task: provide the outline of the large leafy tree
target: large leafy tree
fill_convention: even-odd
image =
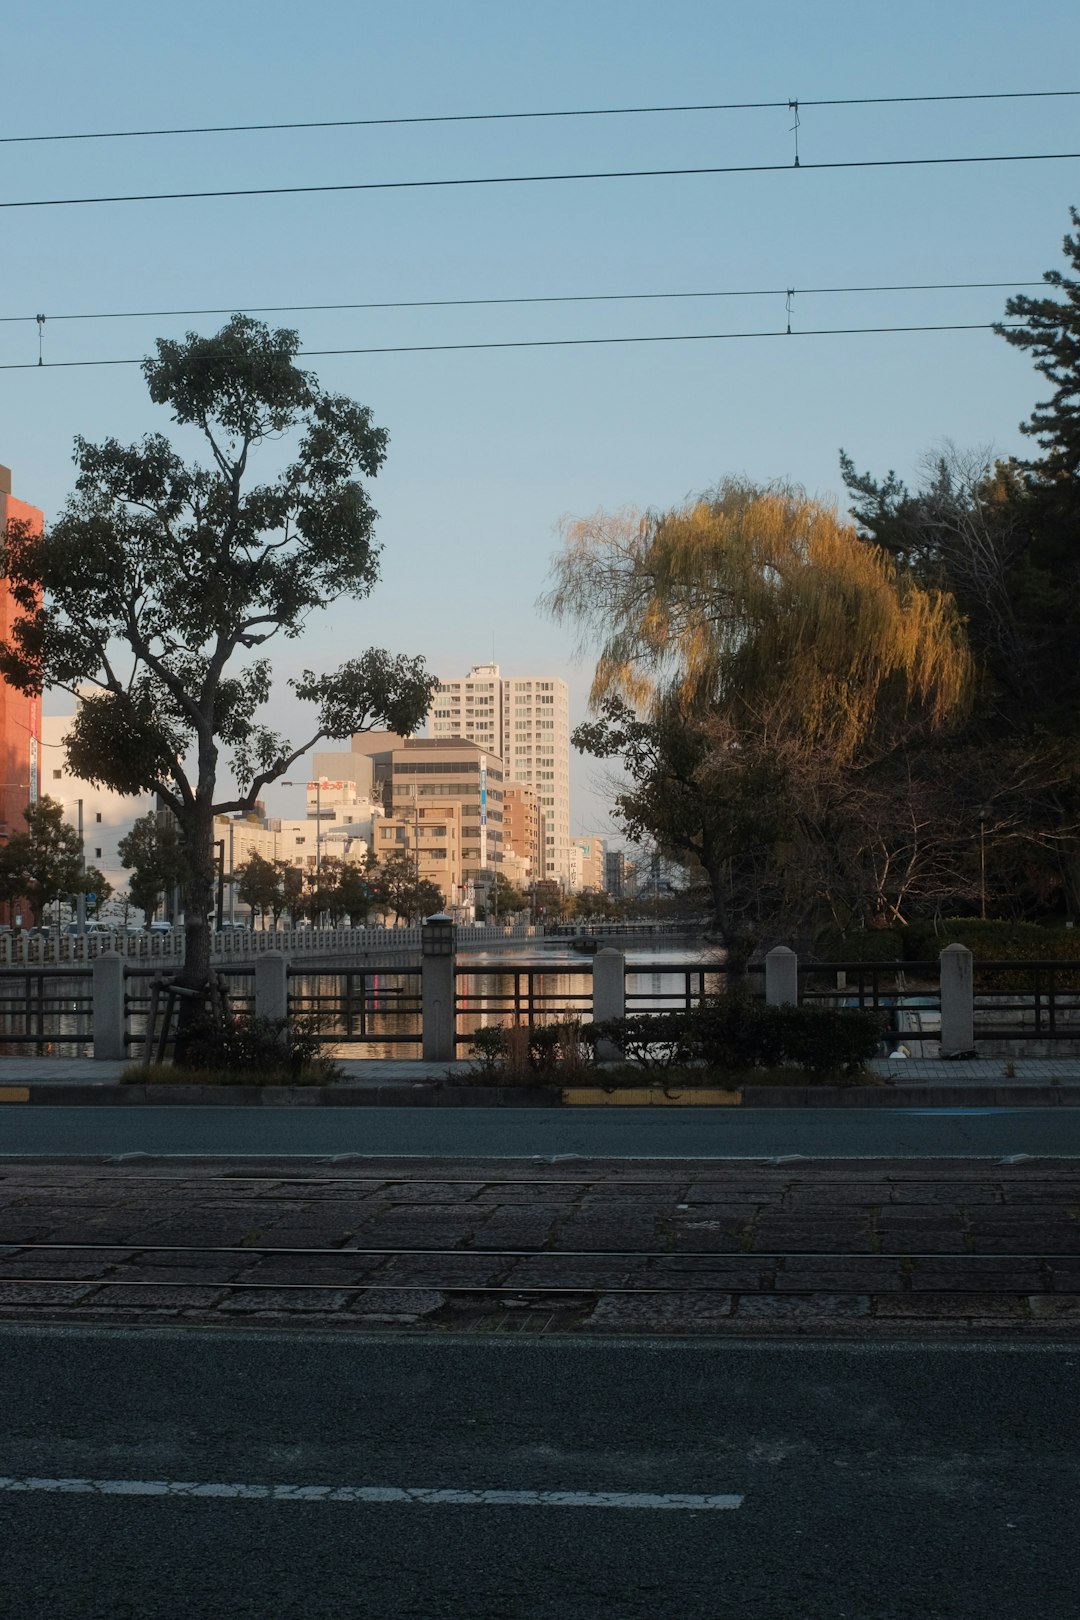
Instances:
[[[1073,275],[1054,269],[1044,272],[1043,280],[1056,296],[1033,297],[1023,292],[1007,299],[1006,314],[1013,324],[1002,323],[995,329],[1012,345],[1033,353],[1037,369],[1054,387],[1051,398],[1038,404],[1027,423],[1021,424],[1021,431],[1036,439],[1045,455],[1026,466],[1042,481],[1080,481],[1080,240],[1080,212],[1074,207],[1069,210],[1075,234],[1066,234],[1062,246]]]
[[[257,913],[261,915],[264,925],[268,914],[276,921],[283,907],[283,890],[282,875],[274,861],[254,852],[235,870],[236,896],[240,903],[249,907],[253,915]]]
[[[599,648],[591,698],[601,717],[575,732],[575,745],[599,757],[619,759],[631,784],[616,799],[622,824],[632,840],[654,839],[663,853],[699,862],[709,881],[718,932],[731,949],[780,902],[782,867],[799,817],[823,812],[806,789],[839,768],[851,775],[877,766],[902,746],[947,728],[967,700],[971,660],[952,597],[905,577],[882,551],[866,547],[833,508],[784,485],[764,488],[729,480],[708,496],[670,512],[604,514],[570,526],[546,606],[555,616],[578,623],[584,645]]]
[[[186,437],[199,436],[206,459],[188,462],[162,433],[134,445],[76,440],[76,489],[61,516],[40,541],[16,526],[7,534],[2,564],[23,610],[0,654],[0,673],[26,691],[52,685],[79,692],[83,700],[67,741],[68,766],[82,778],[124,793],[152,791],[171,809],[184,836],[189,862],[185,980],[193,987],[205,983],[209,970],[209,923],[214,901],[213,817],[251,810],[265,787],[320,741],[381,725],[407,735],[423,720],[433,686],[420,660],[369,650],[327,675],[306,672],[289,684],[316,710],[306,736],[295,746],[259,718],[273,684],[268,644],[300,636],[313,612],[341,598],[364,599],[378,578],[375,514],[362,479],[375,477],[385,457],[386,436],[367,408],[324,389],[296,363],[298,335],[235,315],[216,336],[161,342],[143,367],[152,401],[167,408]],[[254,462],[272,446],[278,469],[253,482]],[[219,792],[223,749],[227,752],[236,789]]]
[[[147,925],[167,894],[173,891],[184,891],[189,877],[189,866],[185,842],[176,821],[169,815],[150,812],[134,822],[131,829],[119,843],[118,852],[122,863],[132,874],[129,883],[130,902],[144,913],[144,920]]]
[[[64,819],[63,805],[47,796],[27,806],[23,813],[27,831],[12,836],[0,851],[0,896],[8,901],[23,899],[28,905],[35,925],[40,925],[45,905],[69,894],[98,892],[93,883],[103,881],[94,869],[84,870],[82,849],[77,830]]]
[[[380,908],[393,911],[398,920],[417,923],[425,916],[441,911],[445,902],[443,894],[433,881],[418,876],[414,858],[407,853],[403,852],[388,856],[379,866],[375,874],[376,903]]]
[[[963,736],[963,769],[952,769],[953,740],[944,759],[936,748],[920,762],[937,787],[951,777],[956,791],[950,807],[953,820],[972,834],[985,827],[989,869],[1008,876],[998,885],[997,908],[1080,910],[1080,534],[1080,212],[1070,211],[1074,231],[1063,240],[1068,269],[1045,272],[1046,294],[1011,296],[998,332],[1010,345],[1029,353],[1053,389],[1021,427],[1043,454],[1002,463],[985,451],[960,451],[949,443],[926,458],[912,488],[891,472],[881,479],[857,470],[851,458],[841,453],[841,467],[860,531],[873,546],[890,551],[900,569],[921,584],[951,592],[962,612],[977,670],[977,698]]]

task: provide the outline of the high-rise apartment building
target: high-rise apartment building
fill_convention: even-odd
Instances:
[[[37,800],[40,789],[40,701],[36,698],[27,697],[0,680],[0,836],[11,836],[26,830],[23,812],[28,804]],[[8,524],[26,524],[32,534],[41,534],[44,514],[12,496],[11,470],[0,465],[0,535],[6,535]],[[0,580],[0,637],[9,638],[14,620],[20,615],[6,582]]]
[[[569,778],[569,701],[567,683],[558,677],[502,677],[497,663],[474,666],[466,677],[440,682],[427,720],[431,739],[465,738],[489,749],[503,761],[507,786],[529,785],[534,788],[541,821],[537,881],[554,880],[569,888],[571,881]]]

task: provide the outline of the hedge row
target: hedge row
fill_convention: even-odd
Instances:
[[[1044,928],[1030,923],[964,918],[945,918],[935,925],[933,921],[917,922],[903,927],[846,934],[835,928],[826,929],[816,938],[816,953],[820,960],[838,962],[870,962],[925,961],[935,959],[948,944],[959,943],[969,948],[977,961],[1080,961],[1080,929]]]
[[[580,1038],[594,1049],[606,1042],[646,1068],[697,1066],[728,1071],[793,1066],[815,1074],[854,1073],[876,1053],[884,1034],[885,1018],[873,1012],[804,1005],[771,1006],[734,997],[688,1011],[636,1015],[584,1025]]]

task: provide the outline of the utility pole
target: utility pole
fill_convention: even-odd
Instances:
[[[77,802],[80,884],[84,882],[85,872],[84,830],[83,823],[83,799],[79,798]],[[85,887],[81,886],[76,895],[77,913],[77,928],[80,935],[85,934],[86,928],[86,896]]]

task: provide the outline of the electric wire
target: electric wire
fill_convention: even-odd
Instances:
[[[481,341],[471,342],[305,349],[297,352],[300,359],[371,355],[594,347],[624,345],[668,344],[859,335],[983,331],[1022,326],[1020,322],[951,323],[895,325],[787,330],[783,328],[760,331]],[[144,358],[129,358],[10,362],[0,364],[0,371],[78,369],[112,366],[132,366],[144,364]]]
[[[284,196],[487,187],[629,179],[689,177],[767,173],[956,166],[1074,160],[1080,156],[1078,151],[910,158],[852,159],[797,163],[692,166],[669,168],[568,172],[383,181],[343,182],[287,186],[243,187],[166,192],[6,200],[0,203],[0,209],[8,210],[268,196]]]
[[[99,320],[186,318],[240,314],[254,315],[438,308],[456,308],[739,298],[794,295],[800,297],[822,295],[1019,288],[1044,285],[1042,278],[999,281],[963,281],[942,283],[880,284],[827,287],[783,287],[723,290],[687,290],[641,293],[606,293],[400,300],[259,306],[240,303],[227,306],[181,309],[132,310],[0,316],[0,324],[55,322],[83,322]]]
[[[646,105],[472,113],[413,115],[349,119],[282,121],[254,123],[7,135],[0,136],[0,144],[27,144],[235,133],[471,123],[658,115],[814,107],[836,107],[1071,98],[1080,95],[1080,90],[955,93],[925,95],[768,100],[743,102]]]

